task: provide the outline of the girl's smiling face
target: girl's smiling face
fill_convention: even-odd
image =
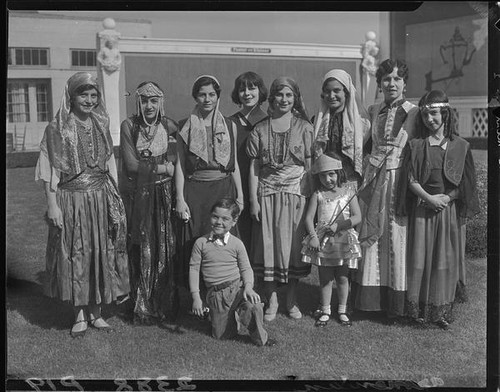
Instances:
[[[81,93],[74,96],[72,106],[72,111],[76,114],[81,117],[85,117],[89,115],[96,105],[97,105],[99,97],[97,90],[93,88],[81,92]]]
[[[433,134],[437,133],[443,126],[443,119],[440,108],[426,108],[421,111],[421,116],[424,124],[429,131]]]
[[[323,100],[329,109],[333,110],[334,112],[338,112],[342,111],[345,105],[346,97],[344,87],[337,79],[332,79],[325,84],[321,95]]]
[[[274,97],[274,110],[279,113],[285,114],[291,111],[294,105],[295,100],[293,92],[290,88],[285,86],[281,90],[277,91]]]
[[[251,108],[255,107],[259,102],[259,96],[260,92],[258,87],[254,85],[242,85],[238,91],[239,100],[242,105],[246,107]]]
[[[337,184],[338,176],[335,170],[331,170],[329,171],[321,172],[317,175],[319,175],[319,179],[323,187],[328,190],[332,190],[336,188]]]

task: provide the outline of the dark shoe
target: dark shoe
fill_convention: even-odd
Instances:
[[[312,317],[316,320],[321,317],[324,314],[323,311],[319,308],[317,309],[312,313]]]
[[[103,320],[101,321],[106,322],[101,318],[103,317],[97,317],[99,318],[89,320],[91,326],[95,328],[100,331],[106,332],[110,332],[113,330],[111,326],[107,325],[101,326],[96,325],[96,322],[99,320]]]
[[[277,345],[277,341],[274,339],[270,338],[269,337],[264,345],[266,347],[272,347],[276,345]]]
[[[70,332],[71,337],[74,338],[79,338],[84,336],[87,330],[87,327],[84,329],[80,331],[73,331],[73,327],[78,324],[82,323],[86,323],[86,324],[88,327],[87,320],[79,320],[74,323],[72,328]]]
[[[316,327],[326,327],[330,319],[330,315],[326,313],[322,313],[318,319],[316,321],[314,325]]]
[[[352,326],[352,322],[351,321],[346,313],[339,313],[338,315],[338,319],[339,323],[343,326]],[[348,320],[343,320],[342,317],[343,315]]]

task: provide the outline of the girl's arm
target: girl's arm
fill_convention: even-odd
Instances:
[[[232,123],[232,127],[234,138],[234,149],[235,169],[232,173],[232,177],[235,184],[236,189],[237,193],[237,198],[236,200],[240,208],[240,212],[243,211],[244,205],[244,200],[241,179],[241,175],[237,157],[237,128],[235,124],[231,122]]]
[[[260,168],[258,159],[251,159],[250,164],[249,177],[248,182],[249,180],[249,188],[250,214],[252,218],[258,222],[260,222],[260,207],[257,194],[258,186],[259,170]]]
[[[306,230],[310,237],[309,246],[314,249],[319,249],[320,245],[320,242],[314,226],[314,218],[316,214],[317,210],[318,199],[316,191],[314,192],[309,199],[306,212],[305,219],[305,224]]]
[[[47,213],[47,217],[50,222],[59,228],[63,228],[63,221],[62,212],[57,203],[56,198],[56,191],[52,190],[49,181],[44,183],[45,188],[45,192],[47,199],[47,207],[48,205]]]
[[[333,223],[330,228],[334,233],[338,231],[346,230],[356,226],[361,222],[361,212],[358,201],[357,196],[354,195],[351,200],[349,204],[350,212],[350,218],[343,221]]]
[[[432,195],[425,191],[419,183],[415,181],[411,181],[409,185],[410,190],[416,195],[420,198],[426,203],[427,203],[430,208],[435,210],[440,211],[447,206],[451,199],[450,196],[442,194]]]
[[[190,211],[188,206],[184,198],[184,187],[185,179],[184,175],[185,169],[185,160],[184,143],[182,139],[178,133],[177,138],[177,161],[176,161],[174,178],[176,190],[176,209],[178,217],[183,220],[186,220],[190,219]]]

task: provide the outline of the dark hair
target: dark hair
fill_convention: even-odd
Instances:
[[[407,64],[403,61],[398,59],[394,60],[390,59],[385,59],[379,66],[376,72],[376,79],[378,87],[380,87],[383,76],[387,75],[393,72],[394,68],[396,68],[399,70],[397,72],[398,76],[402,77],[406,85],[409,75],[409,70]]]
[[[210,211],[212,213],[214,212],[216,208],[221,208],[230,210],[231,214],[234,220],[235,219],[239,216],[240,212],[240,209],[238,205],[234,199],[228,198],[222,198],[217,201],[212,207]]]
[[[259,99],[258,103],[260,104],[266,101],[268,94],[267,89],[261,76],[252,71],[248,71],[240,75],[236,78],[234,83],[234,87],[231,94],[231,98],[233,102],[237,105],[241,105],[239,94],[240,89],[247,87],[257,87],[259,90]]]
[[[347,181],[347,176],[344,169],[340,169],[334,170],[337,175],[337,186],[339,187],[346,183]],[[320,189],[322,186],[319,176],[320,173],[318,173],[313,175],[314,185],[315,185],[315,189]],[[342,158],[336,153],[332,151],[327,151],[329,152],[324,153],[324,155],[337,160],[342,161]]]
[[[426,105],[429,105],[435,103],[449,103],[449,100],[445,92],[441,90],[432,90],[424,95],[419,101],[418,106],[419,106],[420,114],[416,119],[417,131],[418,132],[417,137],[426,138],[430,133],[423,121],[422,116],[423,111]],[[444,136],[452,140],[454,135],[458,135],[455,116],[453,111],[450,106],[440,108],[443,124],[443,132]]]
[[[202,86],[212,85],[216,93],[218,98],[220,98],[221,91],[221,87],[220,86],[217,82],[216,80],[209,76],[203,76],[196,80],[192,88],[192,96],[195,100]]]
[[[73,98],[81,94],[86,91],[94,89],[97,92],[98,98],[96,105],[93,107],[96,108],[101,102],[101,93],[98,87],[92,84],[84,84],[80,86],[79,86],[74,90],[73,95],[74,96],[70,97],[71,109],[73,106]]]
[[[305,108],[303,103],[302,98],[298,84],[290,77],[282,77],[274,80],[271,85],[268,100],[269,105],[269,109],[272,110],[274,103],[276,94],[285,87],[290,87],[294,96],[294,104],[292,110],[293,114],[300,117],[306,121],[310,122]]]

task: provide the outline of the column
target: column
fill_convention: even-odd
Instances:
[[[119,145],[120,141],[120,117],[119,94],[119,75],[121,64],[121,57],[118,46],[120,35],[115,29],[116,24],[114,20],[110,18],[106,18],[103,22],[104,31],[97,33],[97,74],[102,86],[103,98],[110,117],[110,132],[115,146]]]

